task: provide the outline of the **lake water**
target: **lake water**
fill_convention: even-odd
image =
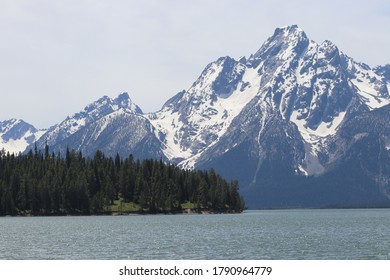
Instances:
[[[94,216],[72,217],[0,217],[0,259],[172,259],[390,259],[390,209],[363,209],[359,210],[277,210],[247,211],[242,214],[202,215],[156,215],[134,216]]]

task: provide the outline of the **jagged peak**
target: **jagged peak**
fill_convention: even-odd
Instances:
[[[215,74],[218,76],[220,71],[225,67],[229,65],[233,65],[238,63],[237,61],[229,56],[223,56],[212,62],[207,65],[198,78],[192,85],[191,88],[200,87],[202,87],[202,85],[206,85],[208,82],[212,82],[209,79],[211,78],[212,81],[217,77],[211,77]]]
[[[103,96],[97,100],[87,105],[83,110],[87,112],[92,110],[98,106],[100,106],[99,107],[109,103],[113,100],[106,95]]]
[[[274,34],[268,39],[266,43],[269,42],[275,41],[279,41],[281,40],[285,42],[294,42],[304,40],[308,40],[306,33],[300,28],[296,25],[292,25],[290,26],[280,27],[275,29]]]
[[[337,47],[332,41],[328,40],[324,40],[321,44],[321,46],[326,47]]]
[[[276,56],[282,52],[289,48],[294,49],[299,53],[303,52],[309,44],[309,40],[305,32],[300,28],[296,25],[292,25],[283,27],[276,28],[273,35],[266,40],[266,41],[257,52],[248,59],[251,64],[256,67],[259,61],[267,58]]]
[[[39,131],[34,126],[28,123],[21,119],[12,118],[4,121],[0,121],[0,140],[7,142],[12,139],[16,140],[26,135],[27,134],[30,136]]]
[[[114,112],[123,110],[129,113],[139,114],[143,114],[141,109],[134,103],[132,101],[128,93],[125,92],[118,95],[117,97],[113,99],[105,95],[102,97],[86,106],[83,110],[72,115],[67,117],[64,121],[59,124],[54,126],[49,129],[49,133],[55,132],[59,130],[66,131],[72,134],[80,128],[84,126],[88,123],[95,121],[101,118]]]
[[[139,106],[136,105],[131,99],[128,93],[126,92],[124,92],[120,94],[113,100],[113,103],[119,106],[119,108],[129,109],[133,112],[139,114],[143,114],[143,113]]]
[[[390,81],[390,64],[388,64],[381,66],[377,66],[373,69],[377,74],[382,76],[388,81]]]
[[[0,121],[0,131],[1,129],[10,128],[19,125],[21,125],[35,128],[30,124],[21,119],[11,118],[3,121]]]
[[[320,49],[325,50],[327,50],[327,52],[339,51],[338,47],[331,41],[330,40],[326,40],[324,41],[319,45]]]
[[[11,118],[12,119],[3,120],[5,121],[0,121],[0,133],[2,133],[6,131],[16,123],[17,119]]]
[[[242,56],[238,59],[238,63],[239,62],[243,64],[246,64],[247,60],[248,59],[244,56]]]
[[[207,70],[207,69],[216,65],[222,65],[228,62],[238,62],[235,59],[229,56],[224,56],[220,57],[216,60],[212,62],[207,65],[203,72]]]
[[[174,105],[179,101],[180,101],[186,92],[187,91],[183,90],[179,92],[175,95],[166,101],[162,107],[162,108],[169,107],[173,106]]]
[[[275,35],[277,35],[283,33],[284,35],[285,36],[297,34],[305,34],[305,33],[298,25],[294,24],[293,25],[285,26],[276,28],[274,34]]]
[[[230,61],[234,61],[236,60],[229,56],[225,56],[221,57],[216,61],[220,63],[223,62]]]
[[[113,99],[105,95],[97,100],[91,103],[85,107],[83,112],[88,113],[98,109],[100,111],[104,111],[102,110],[110,109],[112,112],[121,108],[127,109],[133,112],[134,113],[141,114],[143,113],[141,109],[132,101],[128,93],[127,92],[123,92]]]
[[[3,121],[0,121],[0,124],[14,124],[18,122],[22,121],[24,120],[13,118],[8,119]]]

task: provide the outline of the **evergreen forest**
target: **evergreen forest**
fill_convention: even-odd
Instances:
[[[31,150],[25,154],[10,154],[0,150],[0,215],[79,215],[125,213],[179,213],[189,209],[193,212],[209,211],[219,213],[227,212],[232,213],[242,212],[244,208],[244,202],[239,193],[238,181],[227,182],[212,169],[208,171],[190,170],[184,170],[170,163],[165,163],[161,160],[149,159],[141,161],[132,157],[122,158],[118,155],[114,158],[106,156],[98,150],[92,158],[83,157],[82,153],[67,149],[65,155],[50,153],[47,145],[45,151]]]

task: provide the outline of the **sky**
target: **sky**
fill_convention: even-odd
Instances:
[[[0,0],[0,121],[12,118],[20,118],[38,128],[48,128],[82,109],[88,104],[105,95],[114,97],[123,92],[128,92],[132,100],[145,112],[157,112],[168,99],[183,89],[188,89],[209,63],[227,55],[237,59],[256,52],[277,27],[296,24],[313,40],[319,43],[330,39],[339,49],[356,60],[374,66],[390,63],[390,0],[329,0],[325,1],[293,0],[117,0]]]

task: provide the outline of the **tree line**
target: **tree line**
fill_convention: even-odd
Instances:
[[[132,202],[139,206],[141,212],[152,213],[182,211],[182,204],[189,203],[198,211],[209,210],[220,212],[242,212],[245,203],[239,193],[238,181],[227,182],[212,169],[208,171],[190,170],[184,170],[170,163],[165,163],[161,160],[151,159],[140,161],[132,157],[122,158],[117,154],[115,158],[105,156],[101,151],[97,151],[92,158],[84,157],[81,152],[67,149],[65,155],[50,153],[47,145],[45,151],[31,150],[26,154],[10,154],[0,150],[0,215],[39,215],[90,214],[109,213],[114,201]]]

